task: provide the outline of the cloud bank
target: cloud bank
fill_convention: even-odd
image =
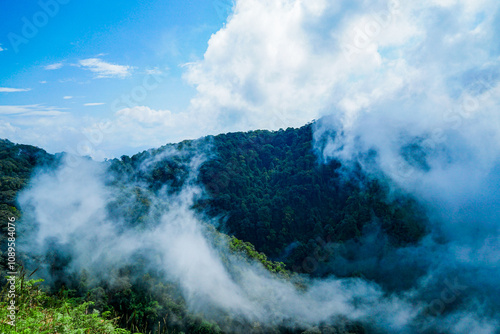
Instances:
[[[418,102],[423,107],[449,111],[458,94],[464,97],[473,86],[494,86],[500,49],[497,41],[498,21],[498,4],[493,1],[425,1],[418,4],[398,1],[329,1],[323,0],[301,1],[282,1],[242,0],[237,2],[225,26],[211,37],[203,59],[185,65],[184,79],[196,88],[196,93],[187,110],[172,114],[143,105],[138,101],[128,108],[134,109],[134,114],[148,110],[147,114],[164,114],[157,122],[171,133],[165,140],[173,141],[224,132],[257,129],[275,129],[298,126],[333,113],[347,129],[354,123],[360,114],[369,113],[374,105],[397,99],[400,104],[399,118],[406,118],[406,105]],[[455,115],[434,113],[430,115],[413,115],[425,126],[444,118],[451,124]],[[150,122],[136,121],[136,127],[152,130]],[[118,110],[115,117],[121,117],[123,113]],[[130,132],[122,124],[123,132]],[[469,118],[468,111],[461,111]]]
[[[374,105],[393,99],[412,104],[416,101],[425,109],[435,108],[442,111],[420,117],[420,122],[435,123],[444,117],[451,125],[457,117],[449,111],[458,95],[466,94],[470,85],[495,86],[500,46],[498,42],[498,3],[492,0],[471,1],[461,0],[428,0],[417,3],[381,0],[374,1],[282,0],[271,2],[260,0],[239,0],[224,27],[211,36],[203,58],[183,66],[185,80],[197,90],[186,110],[171,112],[167,100],[163,107],[147,105],[147,95],[154,90],[161,89],[154,70],[145,76],[143,83],[123,93],[132,102],[118,105],[110,103],[108,123],[114,123],[113,131],[108,132],[92,157],[119,156],[133,147],[144,148],[209,134],[252,129],[275,129],[298,126],[333,113],[347,130],[360,114],[369,113]],[[81,59],[78,66],[94,73],[96,78],[124,78],[133,74],[130,66],[111,64],[99,58]],[[104,121],[96,117],[76,117],[75,121],[51,126],[95,128]],[[55,148],[62,141],[58,134],[52,134],[33,121],[29,126]],[[134,109],[132,113],[145,115],[124,120],[124,109]],[[162,115],[155,124],[151,122],[150,114]],[[123,138],[133,132],[138,134],[124,143]],[[26,142],[19,133],[10,139]],[[472,94],[479,94],[480,87],[470,87]],[[400,117],[404,118],[406,105],[401,105]],[[465,117],[473,116],[467,111],[462,111]],[[47,147],[54,152],[60,150]]]
[[[77,167],[72,160],[54,170],[40,171],[19,198],[24,217],[24,226],[32,226],[31,232],[22,231],[21,247],[37,258],[53,259],[54,254],[67,260],[65,267],[52,273],[55,280],[87,270],[96,282],[103,279],[113,284],[114,277],[112,273],[122,266],[133,264],[138,255],[146,258],[147,268],[163,271],[165,281],[178,283],[190,310],[221,321],[226,315],[252,323],[256,321],[266,326],[280,326],[305,329],[320,325],[360,321],[371,331],[386,333],[425,333],[439,330],[451,333],[497,333],[496,308],[494,302],[498,292],[496,285],[498,253],[491,252],[495,247],[496,240],[492,237],[480,247],[451,242],[438,243],[430,238],[420,244],[397,250],[378,259],[374,269],[395,277],[384,277],[381,282],[402,279],[404,275],[397,270],[411,270],[411,263],[417,257],[425,271],[413,286],[398,290],[386,289],[375,280],[329,277],[322,279],[303,278],[304,289],[299,289],[291,282],[273,276],[257,263],[249,263],[230,253],[227,244],[216,244],[207,226],[214,222],[192,211],[192,204],[203,195],[203,190],[194,183],[197,171],[205,159],[195,156],[189,161],[190,176],[181,191],[172,193],[166,187],[154,193],[142,193],[151,204],[147,216],[140,225],[127,223],[133,204],[134,190],[144,185],[117,181],[105,165],[86,160],[79,161]],[[380,254],[372,250],[383,235],[372,240],[366,240],[354,246],[356,255],[346,262],[331,263],[342,267],[355,266],[362,258],[364,268],[370,269],[369,261]],[[186,153],[171,150],[142,162],[140,169],[144,171],[165,160],[177,159]],[[46,279],[50,274],[40,269]],[[231,332],[237,332],[237,328],[227,328]]]

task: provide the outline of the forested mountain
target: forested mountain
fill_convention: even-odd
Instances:
[[[364,173],[359,166],[344,166],[339,162],[319,163],[313,147],[312,123],[300,128],[275,131],[256,131],[209,136],[195,141],[186,141],[103,162],[108,174],[107,184],[120,192],[106,208],[110,215],[116,217],[127,226],[140,230],[153,223],[150,216],[157,204],[151,199],[156,196],[175,194],[189,186],[199,186],[203,190],[192,205],[196,213],[212,222],[206,230],[215,245],[228,244],[232,252],[249,261],[259,261],[272,274],[294,282],[299,288],[302,283],[292,272],[323,276],[333,273],[347,277],[362,275],[371,279],[378,279],[358,269],[340,271],[334,267],[326,265],[337,251],[324,246],[358,242],[374,225],[385,238],[385,248],[398,248],[416,243],[424,236],[426,229],[426,218],[418,203],[409,196],[395,190],[388,180]],[[162,333],[207,333],[230,332],[236,320],[244,332],[304,332],[306,327],[290,328],[284,325],[272,328],[257,323],[249,324],[242,320],[228,318],[224,321],[206,321],[203,314],[194,314],[188,310],[182,294],[176,282],[163,282],[161,270],[136,277],[133,273],[147,271],[147,261],[139,255],[134,265],[124,265],[112,273],[121,284],[110,284],[105,280],[90,280],[91,273],[84,271],[69,274],[66,270],[72,260],[57,251],[56,242],[53,251],[43,258],[18,257],[33,271],[37,265],[46,265],[54,278],[51,288],[52,294],[62,289],[75,302],[94,302],[93,308],[117,321],[120,326],[132,330],[147,332],[156,330]],[[15,144],[3,139],[0,143],[0,151],[2,230],[8,215],[22,217],[15,199],[18,192],[25,187],[36,168],[55,169],[62,164],[64,155],[51,155],[36,147]],[[346,332],[364,332],[362,325],[345,320],[339,320]],[[311,332],[334,330],[329,324],[323,324]],[[226,265],[231,267],[231,260],[226,259]],[[5,243],[3,239],[1,251],[5,251]]]
[[[26,186],[35,167],[40,167],[56,163],[56,157],[39,148],[27,145],[18,145],[4,139],[0,139],[0,227],[2,231],[0,238],[2,248],[0,250],[3,254],[7,237],[7,227],[8,217],[20,218],[20,213],[16,204],[16,195],[22,188]],[[0,267],[3,270],[6,260],[5,256],[1,256]]]
[[[36,166],[40,166],[54,162],[55,157],[49,154],[42,149],[28,145],[21,145],[15,144],[5,139],[0,139],[0,170],[1,174],[0,185],[0,195],[1,203],[10,206],[15,206],[15,201],[16,193],[28,182],[32,172]]]
[[[112,169],[121,171],[122,176],[141,180],[151,189],[156,189],[168,183],[174,189],[181,186],[188,172],[183,162],[190,156],[201,152],[208,157],[200,167],[199,181],[207,191],[207,196],[195,204],[198,211],[208,212],[209,216],[225,218],[221,227],[223,231],[250,242],[259,250],[273,258],[282,260],[298,271],[308,271],[301,262],[318,247],[317,239],[336,243],[360,238],[365,227],[376,221],[389,237],[391,246],[401,246],[417,242],[425,233],[425,214],[412,198],[402,193],[389,195],[391,187],[389,181],[373,175],[365,175],[358,166],[343,167],[337,160],[324,164],[319,162],[313,148],[312,137],[312,123],[298,129],[279,130],[274,132],[261,130],[244,133],[230,133],[206,138],[193,142],[186,142],[140,153],[131,157],[124,156],[119,160],[112,161]],[[150,161],[147,174],[140,167],[144,161]],[[171,159],[159,160],[154,157],[171,154]],[[177,149],[186,152],[184,156],[173,154]]]

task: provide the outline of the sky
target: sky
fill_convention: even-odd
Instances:
[[[0,10],[0,137],[17,142],[41,146],[50,152],[71,151],[86,153],[85,129],[102,121],[116,119],[116,112],[125,107],[144,105],[156,110],[166,110],[176,113],[186,110],[196,90],[182,79],[186,64],[202,59],[211,35],[222,27],[232,7],[231,1],[159,1],[155,0],[133,1],[46,1],[1,2]],[[179,136],[169,136],[167,130],[163,138],[119,142],[105,137],[101,146],[90,143],[91,155],[101,158],[96,152],[104,146],[107,157],[136,152],[141,148],[154,146],[189,137],[189,130]],[[146,131],[139,126],[137,131]]]
[[[297,127],[327,115],[335,114],[346,128],[376,104],[402,97],[401,104],[410,103],[413,96],[427,96],[423,101],[441,106],[463,94],[471,84],[479,82],[489,89],[497,84],[500,51],[498,2],[491,0],[429,0],[414,2],[398,0],[345,1],[321,0],[240,0],[132,1],[106,2],[98,1],[43,0],[30,2],[2,2],[0,16],[0,138],[41,147],[52,153],[63,151],[78,155],[88,155],[98,160],[129,154],[168,143],[226,132]]]

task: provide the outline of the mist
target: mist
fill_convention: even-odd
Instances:
[[[459,333],[480,329],[485,333],[496,333],[496,274],[494,253],[490,253],[497,240],[491,239],[475,249],[474,244],[459,244],[452,240],[436,241],[433,233],[418,245],[384,251],[384,236],[375,221],[360,241],[347,242],[328,264],[347,274],[354,271],[357,266],[370,276],[370,270],[377,274],[372,277],[346,278],[331,276],[322,279],[297,276],[292,281],[270,274],[260,263],[246,260],[231,251],[225,242],[218,242],[213,226],[218,226],[218,219],[201,215],[193,209],[193,204],[206,193],[196,181],[199,168],[210,153],[192,155],[186,164],[189,174],[181,190],[173,192],[166,186],[156,191],[144,191],[151,204],[146,220],[136,225],[126,222],[129,208],[134,205],[132,192],[137,188],[146,189],[140,182],[124,184],[110,173],[106,164],[82,159],[77,165],[64,163],[55,170],[41,170],[35,175],[27,189],[20,194],[19,201],[24,214],[24,226],[30,226],[30,231],[24,231],[23,250],[32,257],[46,263],[37,274],[51,283],[74,277],[84,270],[90,274],[92,285],[106,280],[111,285],[120,283],[116,271],[141,259],[147,264],[135,275],[139,277],[149,271],[162,272],[164,281],[178,284],[190,310],[220,321],[227,315],[246,323],[258,322],[265,326],[281,326],[306,329],[321,325],[360,322],[375,333],[418,333],[436,329]],[[154,162],[188,155],[181,151],[167,150],[141,163],[141,171],[152,167]],[[244,333],[246,327],[232,325],[225,330]],[[395,288],[391,281],[404,281],[412,284]],[[55,269],[50,265],[56,261],[64,264]],[[407,272],[415,267],[418,263],[419,270]]]
[[[469,27],[459,15],[453,17],[445,10],[435,13],[436,17],[426,18],[425,35],[410,48],[400,47],[398,59],[404,63],[408,74],[399,88],[348,109],[340,104],[331,105],[329,114],[315,123],[315,149],[320,161],[340,160],[344,166],[358,165],[369,174],[387,177],[391,182],[394,191],[404,191],[412,195],[425,207],[429,222],[427,236],[417,245],[396,249],[385,249],[383,241],[385,237],[375,224],[372,230],[365,231],[362,240],[348,242],[328,265],[335,273],[346,274],[362,268],[367,276],[391,290],[404,291],[430,308],[420,313],[432,316],[420,324],[422,330],[434,330],[450,332],[499,333],[500,291],[497,283],[500,273],[500,226],[498,216],[500,209],[499,183],[500,170],[500,94],[498,52],[493,46],[498,38],[498,30],[492,21],[496,11],[492,8],[491,16],[486,15],[477,35],[464,40],[462,44],[456,44],[447,39],[452,35],[458,38],[458,31],[467,31]],[[385,72],[398,71],[393,62],[382,62],[379,70]],[[437,17],[447,20],[445,27]],[[450,288],[450,282],[455,282],[456,288]],[[349,175],[349,166],[344,172]]]
[[[419,309],[400,296],[387,294],[376,284],[358,278],[340,279],[333,277],[322,280],[296,277],[306,288],[300,288],[292,281],[272,275],[259,263],[245,260],[239,255],[230,251],[228,244],[216,242],[212,226],[218,223],[193,211],[192,205],[204,192],[195,182],[197,171],[203,158],[196,156],[189,163],[190,175],[180,192],[169,194],[168,189],[162,189],[147,198],[153,202],[145,224],[134,226],[124,222],[131,201],[122,201],[116,210],[117,198],[129,197],[127,191],[141,184],[116,184],[104,164],[82,159],[77,169],[64,163],[56,170],[40,171],[33,179],[29,188],[20,195],[19,199],[24,215],[24,225],[33,227],[24,233],[23,250],[33,258],[42,258],[46,263],[37,273],[51,284],[66,277],[73,277],[83,270],[89,273],[91,285],[106,279],[111,285],[120,283],[114,272],[121,267],[134,263],[139,257],[147,263],[137,277],[151,270],[163,272],[165,282],[174,282],[178,284],[190,310],[220,321],[224,314],[250,323],[257,321],[264,326],[281,326],[306,329],[321,324],[336,324],[347,321],[361,321],[388,332],[408,332]],[[62,259],[63,265],[54,270],[50,263]],[[233,332],[246,332],[240,328],[228,328]]]

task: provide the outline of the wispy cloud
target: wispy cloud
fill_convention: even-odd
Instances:
[[[58,116],[63,115],[68,113],[59,110],[63,108],[39,105],[41,104],[36,104],[34,105],[0,105],[0,115],[17,116],[48,116],[46,117],[54,116]]]
[[[4,87],[0,87],[0,92],[6,93],[17,92],[24,92],[29,91],[32,89],[30,88],[16,88]]]
[[[3,51],[5,51],[4,47],[3,49],[0,43],[0,52]]]
[[[85,103],[84,106],[96,106],[103,105],[106,103]]]
[[[68,100],[68,99],[72,99],[74,97],[72,96],[64,96],[63,99]]]
[[[60,63],[56,63],[48,65],[44,67],[47,70],[55,70],[59,69],[63,67],[63,63],[59,62]]]
[[[97,58],[87,58],[79,61],[79,65],[84,68],[92,72],[96,73],[96,78],[123,78],[130,75],[133,68],[130,66],[113,64],[105,62],[101,59]]]
[[[162,70],[157,67],[150,69],[146,69],[145,72],[146,74],[151,75],[159,75],[163,74]]]

